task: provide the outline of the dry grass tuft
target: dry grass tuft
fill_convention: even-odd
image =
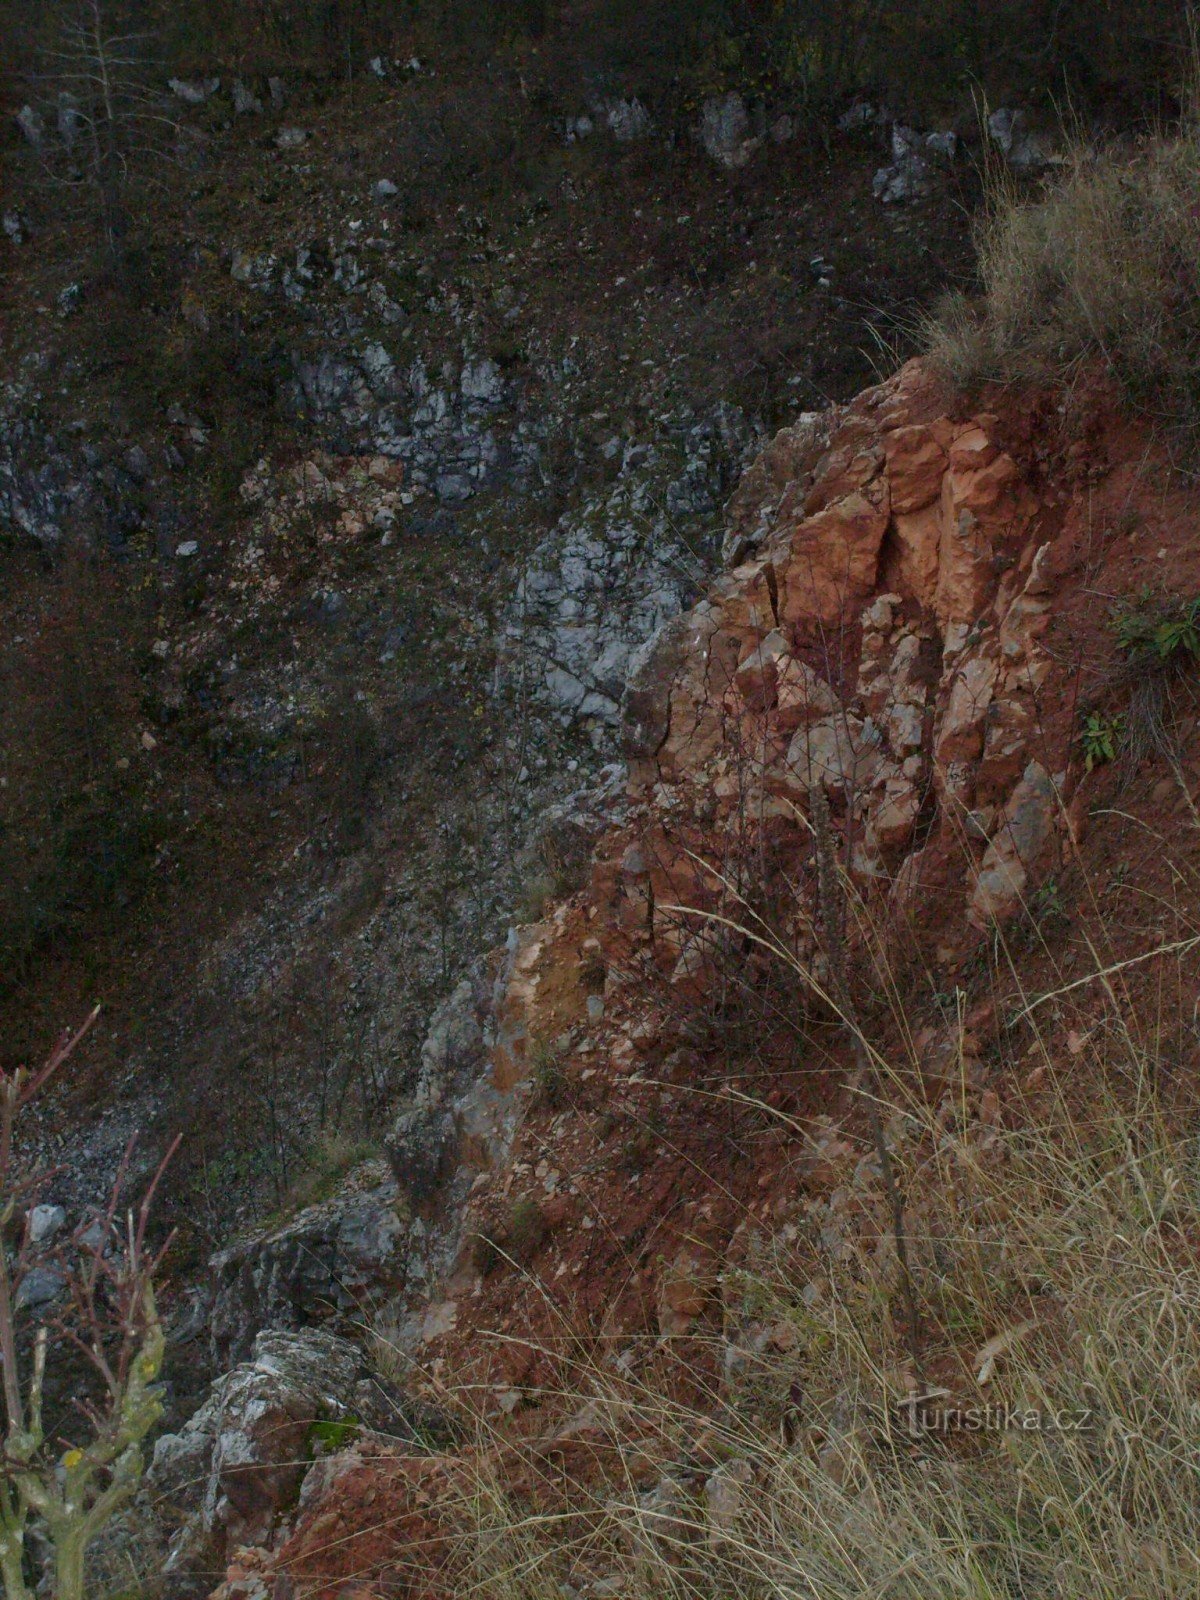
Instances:
[[[1172,133],[1148,139],[1134,149],[1098,151],[1076,144],[1060,173],[1037,199],[1023,198],[1006,175],[992,173],[988,205],[976,232],[983,295],[978,305],[957,292],[944,299],[926,332],[930,357],[955,381],[968,387],[985,380],[1069,382],[1081,367],[1099,360],[1116,376],[1131,399],[1155,418],[1197,439],[1200,435],[1200,123],[1192,117]]]
[[[1200,1460],[1195,1433],[1200,1394],[1200,1278],[1195,1255],[1200,1209],[1194,1142],[1168,1138],[1147,1105],[1138,1124],[1108,1105],[1085,1130],[1073,1124],[999,1133],[985,1155],[946,1129],[910,1127],[902,1154],[934,1166],[934,1192],[950,1224],[922,1254],[928,1303],[938,1302],[964,1363],[952,1390],[985,1416],[979,1428],[939,1396],[923,1403],[899,1360],[886,1271],[863,1253],[802,1280],[773,1248],[726,1291],[761,1326],[788,1330],[785,1355],[768,1349],[695,1409],[656,1387],[651,1360],[639,1379],[600,1361],[563,1379],[615,1444],[604,1486],[578,1484],[561,1508],[533,1513],[515,1503],[502,1476],[483,1470],[465,1517],[459,1592],[521,1600],[576,1594],[652,1600],[668,1595],[697,1600],[859,1600],[864,1594],[898,1600],[1166,1600],[1200,1591],[1194,1528],[1200,1500]],[[771,1395],[794,1398],[793,1424],[781,1430]]]
[[[907,1238],[921,1319],[920,1361],[910,1358],[884,1179],[868,1138],[838,1204],[807,1205],[784,1227],[764,1227],[747,1214],[744,1246],[721,1275],[719,1328],[553,1355],[558,1373],[541,1398],[585,1423],[601,1469],[561,1480],[534,1506],[511,1486],[518,1476],[547,1485],[541,1439],[515,1474],[521,1444],[483,1428],[471,1492],[457,1508],[456,1594],[527,1600],[574,1596],[614,1600],[1045,1600],[1170,1600],[1200,1593],[1195,1527],[1200,1504],[1200,1163],[1194,1091],[1163,1079],[1177,1018],[1168,991],[1194,991],[1196,928],[1185,918],[1178,938],[1122,962],[1097,949],[1095,967],[1034,998],[1018,984],[1009,1028],[1018,1030],[1002,1114],[971,1078],[962,1028],[953,1056],[961,1072],[934,1106],[919,1089],[915,1063],[863,1034],[876,1070],[861,1092],[877,1097],[896,1174],[907,1198]],[[1151,961],[1162,981],[1141,982]]]

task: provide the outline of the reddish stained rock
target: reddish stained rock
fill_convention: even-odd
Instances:
[[[780,585],[779,618],[811,638],[820,636],[820,627],[831,627],[858,606],[875,585],[879,555],[889,518],[886,481],[880,481],[839,500],[801,523],[792,537],[787,567]]]
[[[779,673],[791,659],[788,645],[780,630],[774,630],[759,643],[751,646],[740,662],[734,676],[734,681],[746,707],[752,711],[774,706]]]
[[[781,521],[794,518],[796,499],[802,500],[810,485],[817,464],[828,445],[830,429],[837,412],[803,413],[794,423],[779,431],[743,475],[727,508],[728,526],[722,550],[727,565],[737,565],[757,545],[772,535]]]
[[[805,791],[819,781],[832,797],[846,797],[870,788],[881,767],[884,758],[878,744],[864,737],[864,724],[857,718],[844,713],[823,718],[795,734],[787,752],[786,765]]]
[[[841,703],[831,686],[803,661],[793,656],[779,667],[776,680],[774,726],[781,734],[790,734],[819,718],[837,713]]]
[[[315,1468],[301,1498],[294,1530],[270,1562],[270,1571],[294,1585],[293,1593],[307,1600],[342,1600],[347,1587],[395,1600],[445,1600],[453,1591],[453,1567],[462,1550],[459,1519],[470,1490],[470,1464],[464,1457],[411,1455],[369,1436],[331,1463],[328,1473]]]
[[[1024,484],[1020,471],[1010,456],[993,453],[991,461],[979,468],[955,467],[954,459],[961,440],[951,449],[951,466],[943,478],[940,503],[941,525],[938,578],[934,604],[939,623],[944,629],[953,623],[967,624],[978,618],[994,593],[1006,545],[1018,544],[1026,535],[1037,505]]]
[[[973,425],[957,435],[950,447],[949,464],[956,474],[974,472],[991,465],[999,455],[999,449],[982,427]]]
[[[942,689],[944,709],[935,729],[934,754],[936,762],[944,768],[957,761],[975,760],[982,754],[984,739],[984,720],[991,706],[998,672],[998,662],[988,655],[969,655],[949,676],[949,686]]]
[[[732,1357],[764,1348],[770,1328],[737,1330],[736,1267],[790,1215],[798,1192],[820,1201],[836,1249],[887,1235],[887,1214],[861,1143],[795,1138],[797,1102],[808,1129],[833,1105],[850,1052],[821,1075],[779,1051],[762,1105],[785,1107],[778,1147],[765,1135],[723,1143],[724,1098],[707,1090],[722,997],[769,968],[746,935],[704,939],[714,920],[666,910],[670,903],[746,921],[742,885],[778,890],[799,1005],[807,978],[823,982],[823,943],[806,782],[787,768],[794,749],[842,793],[830,809],[838,865],[864,886],[871,915],[895,918],[897,942],[952,974],[989,924],[1027,903],[1055,843],[1060,786],[1069,801],[1077,767],[1076,649],[1101,662],[1111,642],[1081,581],[1122,594],[1159,569],[1129,554],[1135,542],[1115,531],[1124,508],[1140,497],[1144,545],[1170,545],[1173,580],[1200,589],[1193,494],[1175,488],[1168,531],[1157,499],[1119,472],[1108,489],[1073,459],[1048,422],[1026,424],[1015,397],[1001,397],[1004,416],[952,421],[923,370],[911,365],[894,380],[768,447],[734,499],[758,553],[716,581],[695,611],[672,627],[630,694],[638,725],[627,816],[599,841],[592,880],[554,926],[514,1023],[530,1038],[556,1038],[580,1012],[565,981],[553,1006],[555,969],[577,975],[584,947],[605,973],[603,1020],[579,1023],[569,1071],[580,1096],[567,1113],[530,1109],[506,1172],[471,1205],[506,1207],[527,1196],[551,1207],[538,1167],[548,1151],[580,1189],[526,1276],[490,1274],[459,1299],[459,1320],[425,1354],[466,1383],[491,1360],[514,1392],[494,1348],[551,1344],[573,1316],[612,1356],[646,1348],[654,1331],[686,1334],[719,1303]],[[392,1463],[370,1508],[365,1478],[303,1510],[289,1546],[290,1573],[330,1600],[350,1581],[409,1600],[415,1550],[435,1594],[442,1551],[454,1540],[453,1486],[414,1485],[403,1462]],[[541,1355],[502,1426],[556,1436],[552,1394],[561,1386]],[[571,1455],[568,1423],[545,1449],[569,1474],[589,1470],[607,1441],[594,1415],[581,1419]],[[927,1091],[982,1071],[969,1039],[949,1062],[918,1040],[914,1072]],[[691,1208],[716,1189],[733,1200],[746,1225],[710,1237]],[[361,1542],[381,1520],[413,1543],[399,1553]],[[326,1562],[345,1545],[360,1562],[354,1578]],[[917,509],[936,473],[938,449],[947,460],[933,499]],[[855,927],[846,928],[849,964],[862,956]],[[547,1417],[528,1397],[541,1385]],[[1146,455],[1144,438],[1120,446]],[[508,1469],[501,1444],[492,1471]]]
[[[896,570],[893,582],[913,595],[924,610],[933,610],[935,605],[942,530],[940,508],[936,502],[918,511],[895,514],[891,531],[895,550]]]
[[[721,1257],[711,1241],[698,1238],[685,1241],[660,1275],[656,1307],[659,1332],[669,1336],[679,1336],[688,1332],[703,1313],[716,1290]]]
[[[880,848],[890,850],[905,844],[913,833],[920,811],[922,796],[921,786],[912,778],[902,773],[887,778],[882,799],[878,806],[873,819],[874,837]]]
[[[933,429],[922,426],[910,426],[896,429],[883,436],[893,513],[914,513],[933,503],[940,494],[942,479],[949,462],[947,454]]]

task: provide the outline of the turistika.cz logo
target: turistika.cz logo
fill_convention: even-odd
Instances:
[[[969,1406],[946,1404],[947,1396],[933,1392],[910,1397],[901,1403],[899,1409],[909,1432],[914,1435],[934,1433],[1031,1432],[1081,1432],[1092,1424],[1092,1412],[1086,1408],[1047,1408],[1014,1406],[1004,1403]]]

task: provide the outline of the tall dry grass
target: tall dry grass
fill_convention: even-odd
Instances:
[[[1080,370],[1099,361],[1119,380],[1127,395],[1157,420],[1200,438],[1200,121],[1193,113],[1176,128],[1134,145],[1099,150],[1076,138],[1057,173],[1034,198],[1021,191],[1003,170],[990,171],[987,202],[975,232],[983,296],[976,301],[958,292],[946,297],[928,324],[925,341],[932,359],[964,387],[986,380],[1070,383]]]
[[[1194,1068],[1200,1061],[1200,877],[1191,838],[1173,852],[1157,826],[1120,812],[1154,870],[1134,884],[1108,860],[1103,881],[1075,861],[1030,893],[1020,920],[992,931],[966,989],[953,990],[838,867],[835,838],[809,803],[822,886],[817,950],[803,960],[731,850],[718,871],[721,911],[658,905],[773,962],[803,1006],[755,1013],[761,1029],[792,1027],[804,1006],[837,1021],[854,1043],[855,1070],[833,1132],[850,1149],[832,1177],[807,1172],[765,1221],[758,1189],[716,1271],[706,1313],[684,1334],[579,1332],[559,1277],[546,1276],[541,1387],[518,1397],[531,1411],[516,1428],[490,1387],[443,1396],[475,1422],[475,1445],[458,1453],[460,1500],[441,1507],[448,1558],[435,1587],[456,1600],[1117,1600],[1200,1598],[1200,1111]],[[745,1108],[748,1080],[696,1087],[716,1121],[722,1092]],[[985,994],[995,1010],[991,1057],[966,1022]],[[786,1122],[796,1145],[822,1133],[761,1100],[759,1118]],[[917,1023],[942,1016],[934,1072]],[[534,1265],[507,1263],[538,1289]]]
[[[905,1224],[921,1318],[921,1351],[909,1352],[883,1173],[865,1132],[846,1184],[852,1204],[810,1208],[782,1227],[747,1218],[747,1237],[720,1277],[719,1314],[681,1341],[647,1336],[581,1350],[570,1338],[552,1342],[556,1379],[536,1398],[597,1440],[596,1469],[567,1478],[535,1509],[511,1488],[516,1479],[546,1483],[547,1437],[525,1447],[482,1424],[469,1491],[454,1509],[453,1594],[501,1600],[961,1600],[1177,1600],[1200,1590],[1200,1173],[1194,1097],[1163,1076],[1162,1058],[1176,1048],[1180,998],[1194,989],[1197,934],[1185,910],[1161,945],[1120,960],[1097,938],[1093,965],[1034,995],[1020,985],[1021,951],[996,950],[1008,980],[1021,1069],[1007,1087],[1003,1117],[986,1112],[960,1023],[950,1058],[957,1063],[935,1104],[922,1090],[916,1052],[863,1039],[875,1066],[859,1092],[878,1096],[897,1179],[907,1199]]]
[[[1166,1600],[1200,1592],[1195,1530],[1200,1501],[1200,1282],[1189,1232],[1198,1222],[1194,1150],[1103,1117],[1071,1146],[1041,1132],[1002,1138],[986,1171],[963,1144],[942,1139],[938,1182],[960,1229],[941,1239],[937,1288],[974,1367],[952,1391],[994,1431],[974,1433],[970,1419],[942,1434],[937,1395],[923,1407],[896,1358],[887,1283],[862,1262],[801,1283],[766,1263],[737,1286],[761,1316],[793,1329],[799,1357],[764,1357],[754,1375],[758,1387],[801,1387],[800,1426],[786,1445],[723,1392],[699,1412],[600,1367],[576,1375],[579,1404],[589,1403],[616,1443],[617,1469],[603,1496],[583,1489],[568,1513],[530,1517],[515,1511],[499,1478],[482,1474],[475,1506],[475,1535],[458,1592],[527,1597],[578,1592],[651,1600],[665,1593],[701,1597],[929,1597]],[[647,1492],[645,1466],[652,1457],[663,1463],[659,1483]],[[1017,1281],[1033,1304],[1015,1314],[1010,1292]],[[696,1439],[708,1432],[703,1472],[696,1470]],[[973,1381],[991,1360],[986,1386]]]

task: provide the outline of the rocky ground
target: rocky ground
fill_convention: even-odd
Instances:
[[[852,1035],[831,1014],[831,993],[870,1016],[873,1039],[895,1028],[918,1094],[986,1162],[999,1130],[1037,1112],[1055,1050],[1030,1025],[1026,996],[1056,983],[1103,991],[1088,974],[1098,938],[1115,965],[1150,940],[1190,928],[1132,910],[1116,924],[1099,906],[1133,876],[1163,905],[1174,875],[1191,871],[1192,836],[1157,850],[1161,817],[1191,818],[1196,722],[1184,712],[1177,774],[1152,756],[1132,772],[1092,770],[1077,739],[1079,708],[1112,705],[1112,627],[1095,600],[1197,583],[1188,487],[1161,494],[1164,467],[1142,430],[1120,420],[1102,386],[1068,412],[996,393],[974,410],[915,364],[848,406],[782,430],[744,478],[730,508],[728,569],[648,653],[625,696],[629,781],[622,808],[596,842],[589,882],[539,923],[521,929],[442,1010],[426,1045],[420,1082],[388,1141],[395,1175],[407,1200],[409,1279],[367,1292],[371,1322],[413,1400],[486,1420],[497,1462],[511,1449],[516,1500],[553,1508],[600,1471],[620,1421],[583,1406],[565,1374],[611,1370],[638,1390],[663,1363],[704,1409],[751,1404],[762,1429],[789,1399],[752,1379],[767,1359],[777,1385],[796,1332],[736,1298],[765,1256],[786,1251],[797,1276],[891,1251],[887,1192],[869,1135]],[[271,1540],[238,1550],[206,1503],[203,1529],[231,1562],[222,1597],[249,1600],[282,1581],[310,1595],[438,1593],[479,1449],[396,1446],[383,1427],[313,1476]],[[673,1474],[696,1467],[646,1456],[642,1508],[681,1515]],[[833,936],[822,885],[822,833],[847,876],[846,924]],[[1085,1049],[1087,999],[1049,1014],[1065,1062]],[[931,1381],[969,1404],[951,1323]],[[917,1125],[897,1112],[886,1132],[897,1161],[920,1168]],[[907,1192],[913,1238],[938,1235],[916,1177]],[[712,1461],[701,1476],[716,1525],[728,1496]],[[578,1593],[609,1594],[606,1575],[580,1556]],[[887,987],[903,995],[903,1012],[869,1011]],[[254,1327],[262,1314],[254,1291],[238,1307]],[[392,1179],[376,1177],[376,1203],[392,1205]],[[827,1438],[828,1471],[837,1474],[842,1444]],[[274,1263],[279,1243],[264,1240],[257,1259]]]
[[[315,97],[301,85],[255,96],[185,84],[169,95],[178,168],[171,186],[144,194],[154,231],[127,284],[87,270],[76,220],[35,187],[29,139],[14,130],[8,156],[23,193],[6,246],[11,339],[0,476],[9,528],[6,786],[14,801],[3,862],[8,954],[6,1050],[20,1058],[101,993],[107,1004],[71,1107],[98,1131],[72,1143],[60,1199],[75,1207],[95,1200],[130,1129],[148,1128],[154,1145],[186,1118],[196,1131],[171,1180],[193,1261],[358,1149],[412,1075],[430,1007],[513,918],[571,882],[590,802],[551,839],[541,821],[618,759],[617,712],[629,663],[662,622],[689,603],[717,560],[723,502],[768,429],[798,411],[847,397],[870,373],[872,334],[901,341],[918,306],[969,265],[959,203],[973,193],[973,156],[931,152],[908,201],[884,204],[872,191],[891,133],[857,111],[826,151],[777,118],[762,129],[729,104],[696,143],[617,109],[557,119],[496,83],[473,105],[461,83],[391,66],[349,96]]]
[[[1079,714],[1112,694],[1110,610],[1141,594],[1195,592],[1189,490],[1107,393],[959,396],[919,363],[878,384],[915,342],[918,313],[971,270],[967,225],[983,150],[1031,183],[1051,152],[1018,116],[917,131],[857,102],[816,139],[782,107],[714,95],[683,137],[631,99],[553,107],[501,74],[481,90],[425,65],[384,62],[354,93],[190,79],[161,90],[173,120],[173,181],[143,201],[155,228],[131,282],[87,270],[75,225],[29,177],[44,126],[13,131],[5,159],[25,186],[5,222],[11,328],[0,427],[0,508],[7,522],[3,877],[5,1057],[23,1058],[100,995],[106,1010],[77,1077],[40,1115],[30,1153],[55,1160],[53,1234],[98,1204],[134,1132],[142,1171],[182,1128],[161,1211],[181,1231],[167,1270],[170,1408],[143,1504],[103,1552],[114,1572],[134,1549],[165,1565],[175,1591],[240,1599],[436,1593],[440,1503],[460,1488],[463,1415],[570,1456],[596,1440],[552,1396],[560,1345],[580,1340],[627,1376],[697,1328],[720,1327],[728,1373],[776,1338],[721,1287],[753,1252],[817,1233],[834,1255],[879,1243],[886,1197],[852,1087],[863,1070],[829,1000],[869,1007],[874,973],[905,995],[914,1067],[935,1103],[948,1080],[946,1015],[958,1008],[972,1041],[962,1114],[980,1138],[1003,1117],[1016,997],[988,965],[997,927],[1024,929],[1023,983],[1072,972],[1089,940],[1081,862],[1117,894],[1132,851],[1162,901],[1171,877],[1132,822],[1141,806],[1190,824],[1191,721],[1175,769],[1094,774],[1078,743]],[[1132,907],[1121,936],[1131,950],[1152,914]]]

